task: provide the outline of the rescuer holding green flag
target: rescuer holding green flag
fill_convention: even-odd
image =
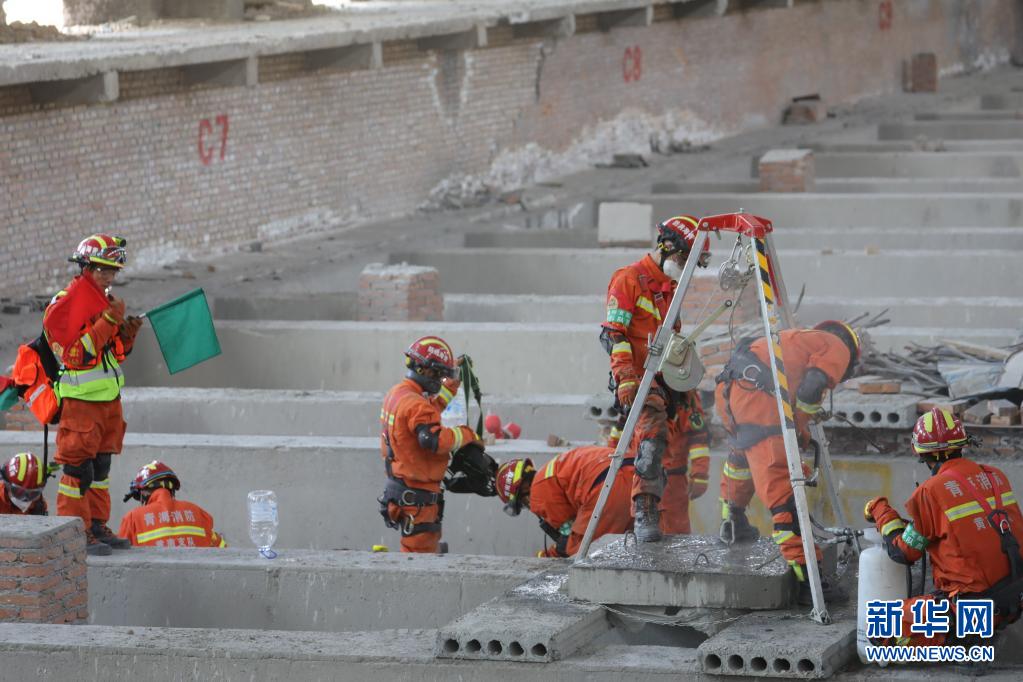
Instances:
[[[43,334],[61,367],[53,388],[61,404],[55,461],[63,466],[57,497],[57,514],[63,516],[78,516],[84,520],[88,555],[108,555],[112,548],[130,548],[130,542],[114,534],[107,525],[110,515],[109,477],[112,455],[120,453],[126,425],[122,413],[119,389],[125,384],[121,364],[130,352],[142,319],[126,316],[124,301],[106,292],[126,262],[125,239],[105,234],[96,234],[82,240],[69,260],[81,266],[81,271],[68,286],[54,297],[44,314]]]

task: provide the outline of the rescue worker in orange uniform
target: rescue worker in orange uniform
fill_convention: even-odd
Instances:
[[[770,345],[764,337],[740,341],[717,381],[715,407],[730,438],[731,453],[725,463],[720,488],[724,521],[721,536],[731,524],[734,529],[734,539],[755,539],[758,535],[746,519],[745,511],[754,493],[771,512],[774,526],[773,539],[794,571],[799,582],[800,604],[812,604],[805,568],[806,563],[796,511],[782,432],[770,369]],[[814,329],[788,329],[780,332],[783,363],[800,444],[809,445],[809,420],[824,415],[822,401],[826,392],[851,376],[859,355],[859,338],[849,326],[837,321],[819,323]],[[821,579],[825,598],[836,603],[847,597],[839,587],[826,579]]]
[[[963,456],[963,449],[970,441],[960,420],[948,411],[936,407],[919,418],[913,430],[912,443],[915,452],[931,472],[931,478],[916,488],[906,504],[909,519],[902,518],[883,496],[867,502],[863,513],[867,521],[875,524],[882,536],[887,553],[892,560],[907,565],[916,563],[926,551],[931,561],[935,592],[904,600],[902,637],[879,643],[890,645],[926,646],[944,644],[948,635],[936,631],[932,637],[910,631],[914,616],[911,605],[919,600],[992,599],[995,607],[994,627],[1004,626],[1019,619],[1023,589],[1023,558],[1020,554],[1020,544],[1023,540],[1023,517],[1008,478],[999,468],[979,464]],[[955,608],[951,606],[948,616],[954,618]]]
[[[704,418],[701,399],[697,390],[680,394],[675,418],[668,422],[668,443],[662,462],[665,478],[663,495],[659,505],[660,527],[664,534],[688,534],[692,531],[689,515],[689,502],[703,496],[707,489],[710,457],[709,452],[709,437]],[[625,417],[620,417],[619,424],[612,428],[606,446],[616,449]]]
[[[215,531],[213,517],[198,505],[175,498],[181,486],[179,478],[167,465],[157,459],[142,468],[130,484],[128,493],[124,497],[124,503],[131,499],[138,500],[143,505],[125,514],[120,527],[120,535],[128,539],[133,545],[142,546],[177,547],[228,547],[222,535]]]
[[[540,471],[536,471],[530,459],[513,459],[501,465],[497,475],[497,494],[505,504],[505,512],[517,516],[526,506],[540,519],[540,527],[555,543],[538,552],[537,556],[566,558],[574,555],[579,547],[609,470],[614,449],[600,446],[584,446],[567,451],[550,460]],[[621,534],[632,527],[631,506],[631,478],[634,462],[630,456],[623,461],[595,530],[594,540],[606,534]]]
[[[415,341],[406,352],[406,378],[386,394],[381,413],[381,452],[385,465],[387,481],[383,496],[377,499],[386,525],[400,531],[402,552],[436,553],[439,548],[444,501],[441,486],[452,454],[464,446],[478,441],[475,432],[467,426],[443,427],[440,416],[461,385],[457,378],[461,359],[457,361],[450,346],[437,336],[426,336]]]
[[[46,475],[42,464],[34,454],[22,452],[15,455],[6,462],[0,472],[4,484],[0,490],[0,514],[37,515],[48,515],[47,505],[42,496],[46,479]]]
[[[126,315],[124,301],[106,292],[126,262],[125,239],[97,233],[83,240],[69,259],[80,266],[81,272],[67,288],[56,295],[44,314],[43,333],[61,367],[54,390],[62,402],[55,460],[64,466],[57,496],[57,514],[64,516],[79,516],[84,521],[88,554],[106,555],[112,548],[127,549],[131,543],[116,536],[107,525],[110,515],[109,475],[113,454],[120,454],[126,425],[122,414],[120,390],[124,383],[122,363],[130,352],[142,320]],[[67,329],[68,320],[75,320],[73,329]],[[74,316],[84,309],[80,319]]]
[[[698,220],[682,214],[659,223],[656,249],[639,261],[616,271],[608,285],[606,317],[601,334],[601,342],[610,356],[612,386],[621,412],[625,413],[633,407],[648,353],[648,337],[656,332],[669,308],[680,275],[698,236]],[[636,536],[639,541],[654,542],[661,540],[659,505],[664,493],[665,482],[663,457],[668,447],[669,422],[675,418],[679,394],[670,390],[659,377],[651,387],[640,413],[630,447],[635,456],[635,469],[632,492]],[[711,255],[706,247],[699,255],[698,265],[705,268]]]

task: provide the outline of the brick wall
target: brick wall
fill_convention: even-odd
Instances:
[[[42,431],[43,427],[38,421],[23,401],[20,401],[7,411],[0,414],[0,429],[11,431]]]
[[[879,22],[878,2],[849,1],[798,4],[794,9],[739,12],[719,18],[677,20],[662,10],[652,26],[599,31],[594,17],[579,16],[576,35],[564,40],[517,39],[508,31],[495,30],[493,47],[465,52],[418,50],[413,40],[384,43],[384,68],[373,71],[300,71],[288,55],[260,58],[267,80],[256,87],[189,87],[175,68],[123,74],[122,100],[110,105],[64,107],[34,105],[25,86],[0,87],[0,295],[50,291],[67,280],[66,256],[83,236],[101,229],[128,237],[130,256],[138,265],[153,265],[217,247],[413,212],[445,178],[473,173],[510,186],[540,174],[562,173],[606,160],[611,152],[649,145],[650,133],[711,136],[777,123],[791,98],[815,92],[834,105],[901,87],[900,63],[926,44],[943,69],[971,63],[982,50],[1004,55],[1013,42],[1010,0],[963,4],[942,0],[893,4],[888,23]],[[33,248],[22,247],[28,234]]]
[[[88,617],[87,574],[84,530],[80,518],[4,515],[0,533],[0,621],[10,622],[63,623],[85,623]]]
[[[439,287],[439,274],[436,268],[403,264],[397,265],[386,265],[375,263],[366,266],[360,275],[358,298],[358,319],[362,321],[402,321],[423,320],[435,321],[443,319],[444,302]]]
[[[758,172],[761,191],[776,192],[805,192],[813,190],[815,179],[815,168],[813,152],[809,150],[793,149],[770,150],[762,156],[758,165]]]

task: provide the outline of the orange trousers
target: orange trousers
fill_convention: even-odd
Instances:
[[[777,434],[767,438],[744,451],[736,451],[730,454],[725,464],[720,489],[722,501],[746,509],[754,493],[771,512],[774,525],[772,536],[783,556],[791,564],[806,565],[801,536],[796,533],[797,521],[783,437]],[[819,547],[815,549],[818,560],[822,557]],[[811,532],[809,528],[800,532]]]
[[[667,473],[663,494],[659,507],[660,513],[660,528],[664,534],[690,534],[691,526],[689,514],[689,495],[688,478],[686,473]]]
[[[408,524],[433,523],[438,521],[440,514],[440,506],[436,504],[424,506],[420,508],[415,506],[399,506],[392,502],[388,505],[391,518],[400,523],[403,528]],[[430,531],[409,535],[401,534],[400,544],[402,552],[411,553],[436,553],[439,549],[441,531]]]
[[[636,469],[633,477],[632,498],[642,494],[650,494],[661,500],[664,494],[665,480],[662,470],[664,453],[667,449],[668,437],[667,412],[667,402],[661,391],[656,387],[652,387],[642,407],[634,432],[630,449],[636,461]],[[641,468],[645,473],[647,477],[641,476]]]
[[[78,466],[95,461],[98,454],[120,454],[126,427],[123,417],[120,399],[106,402],[93,402],[67,398],[62,401],[61,415],[56,441],[57,447],[54,459],[57,463]],[[82,518],[88,533],[93,520],[105,524],[110,518],[109,470],[100,478],[96,477],[83,495],[80,489],[81,483],[80,478],[64,473],[60,479],[57,497],[57,514],[61,516],[77,516]]]

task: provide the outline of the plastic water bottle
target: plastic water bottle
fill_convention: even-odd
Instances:
[[[277,537],[278,523],[278,511],[276,495],[272,490],[257,490],[248,493],[247,499],[250,522],[250,538],[257,547],[261,555],[268,559],[276,558],[277,554],[271,549]]]
[[[867,629],[866,604],[872,600],[899,600],[907,598],[905,567],[891,560],[883,548],[883,541],[877,529],[867,528],[863,538],[872,544],[860,552],[859,559],[857,630],[857,651],[861,662],[868,663],[866,649],[869,643],[866,633]],[[884,667],[888,664],[881,661],[880,666]]]
[[[441,418],[443,427],[453,427],[467,424],[467,407],[464,392],[460,389],[442,413]]]

